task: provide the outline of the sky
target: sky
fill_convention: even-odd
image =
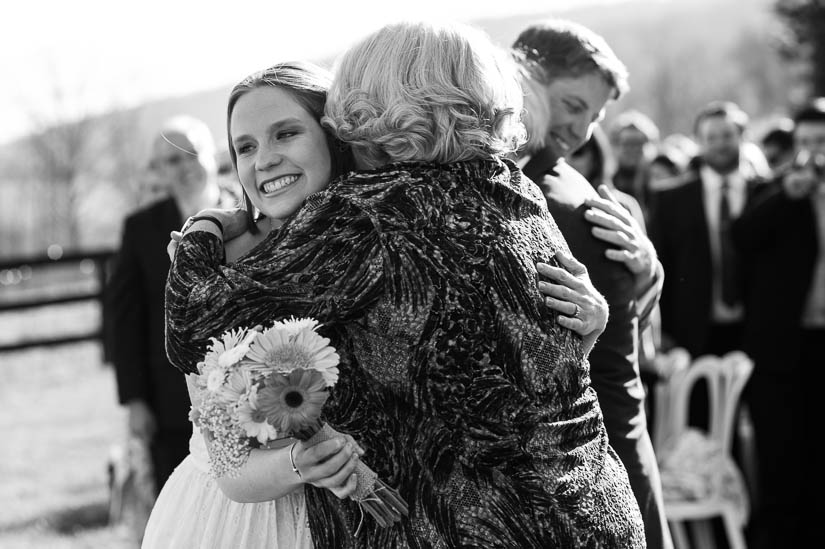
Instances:
[[[388,22],[412,18],[436,17],[469,22],[481,18],[562,10],[571,5],[620,2],[625,0],[430,0],[396,1],[266,0],[213,2],[209,0],[21,0],[5,6],[0,28],[0,72],[4,86],[0,86],[0,143],[65,118],[136,105],[147,100],[183,95],[232,83],[252,72],[282,59],[317,59],[335,55],[362,36]]]

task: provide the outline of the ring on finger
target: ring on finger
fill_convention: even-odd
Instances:
[[[575,318],[579,318],[580,309],[579,305],[574,303],[575,310],[572,316]]]

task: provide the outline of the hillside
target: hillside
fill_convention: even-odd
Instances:
[[[735,100],[756,119],[785,112],[801,93],[793,84],[792,69],[778,59],[774,49],[779,24],[771,13],[772,0],[632,0],[627,2],[560,11],[547,10],[533,14],[483,20],[469,20],[484,29],[499,46],[508,47],[527,24],[551,16],[560,16],[582,23],[603,35],[629,68],[631,91],[607,110],[605,125],[620,111],[633,107],[648,113],[664,133],[679,132],[689,134],[694,112],[714,98]],[[202,119],[211,127],[220,147],[225,149],[225,103],[233,82],[217,88],[149,102],[136,108],[99,117],[84,125],[86,138],[75,158],[44,171],[43,157],[32,154],[31,144],[36,138],[0,145],[0,255],[36,252],[55,242],[91,247],[116,245],[122,218],[138,205],[149,138],[165,119],[175,114],[189,114]],[[71,169],[70,184],[60,182],[66,167]],[[315,59],[319,64],[330,66],[333,59]]]
[[[769,11],[770,0],[693,0],[670,2],[639,0],[625,3],[556,12],[552,10],[492,20],[470,20],[476,25],[484,29],[497,44],[509,46],[521,30],[533,21],[552,16],[560,16],[582,23],[603,35],[628,66],[631,76],[631,92],[609,110],[608,117],[622,109],[632,106],[649,112],[670,131],[689,129],[689,118],[679,111],[693,112],[706,101],[724,96],[739,100],[743,107],[755,114],[767,114],[772,110],[764,103],[779,98],[788,100],[783,82],[764,82],[765,71],[772,75],[777,69],[778,60],[772,59],[771,38],[775,22]],[[148,103],[140,108],[143,127],[154,128],[169,115],[184,112],[203,118],[218,135],[225,135],[225,101],[233,83],[219,88]],[[753,59],[736,59],[744,36],[752,53]],[[742,83],[755,78],[755,91],[743,89]],[[321,65],[330,66],[332,59],[316,59]],[[778,111],[785,107],[785,103],[775,106]],[[738,61],[756,63],[756,67]]]

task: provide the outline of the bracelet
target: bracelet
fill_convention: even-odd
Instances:
[[[300,478],[298,479],[302,479],[302,476],[294,460],[293,450],[297,442],[294,442],[290,447],[289,454],[291,465],[293,472]]]
[[[202,215],[200,216],[196,216],[189,218],[186,229],[193,224],[198,221],[208,221],[215,224],[221,233],[225,231],[222,224],[216,217],[209,215]]]

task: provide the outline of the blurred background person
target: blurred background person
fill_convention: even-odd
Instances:
[[[662,143],[657,149],[649,164],[648,171],[648,176],[647,215],[652,218],[656,215],[657,199],[660,191],[673,188],[682,184],[684,175],[690,159],[681,149],[671,145]]]
[[[590,377],[598,398],[610,442],[625,466],[645,524],[647,548],[671,548],[672,542],[665,517],[659,469],[647,428],[644,387],[639,374],[639,326],[646,321],[659,296],[663,274],[652,244],[639,223],[604,186],[598,194],[592,184],[564,160],[589,142],[593,143],[578,160],[581,167],[598,183],[604,176],[605,155],[600,153],[593,137],[608,100],[620,98],[628,88],[627,69],[602,37],[584,26],[564,20],[551,19],[530,26],[520,33],[513,46],[513,55],[521,65],[522,86],[525,90],[525,122],[529,141],[518,153],[518,162],[526,176],[538,185],[545,197],[548,208],[575,257],[586,266],[595,287],[605,298],[609,307],[607,325],[590,353]]]
[[[700,151],[699,146],[694,139],[680,132],[674,132],[662,138],[661,147],[674,149],[680,152],[685,158],[690,159],[698,155]]]
[[[818,476],[817,443],[823,420],[821,397],[825,359],[825,98],[817,98],[800,109],[794,118],[794,139],[795,161],[770,183],[761,187],[733,226],[735,242],[745,262],[745,319],[744,350],[756,363],[745,393],[755,430],[758,461],[760,497],[756,505],[751,536],[754,547],[798,547],[813,539],[821,507],[819,485],[811,480]]]
[[[167,199],[170,195],[170,182],[163,177],[157,161],[152,159],[149,164],[147,169],[142,173],[138,185],[138,207],[142,208],[164,199]]]
[[[638,201],[643,210],[647,212],[647,205],[649,177],[649,163],[655,153],[659,140],[659,131],[655,123],[646,115],[636,110],[629,110],[617,115],[610,128],[609,136],[617,162],[617,168],[612,178],[614,186],[618,189],[631,195]]]
[[[174,469],[187,454],[191,427],[188,417],[189,403],[185,380],[167,360],[165,348],[164,294],[167,275],[170,265],[166,252],[170,231],[179,229],[186,218],[205,208],[232,205],[231,200],[225,200],[217,184],[214,141],[211,132],[202,121],[188,116],[177,116],[167,121],[152,141],[149,182],[151,191],[162,190],[166,197],[152,196],[153,200],[125,219],[120,248],[116,256],[106,296],[106,304],[111,324],[109,350],[115,369],[119,402],[128,407],[129,434],[147,443],[151,457],[156,495]]]
[[[646,225],[641,207],[638,202],[632,195],[615,188],[611,176],[615,171],[616,163],[606,134],[600,125],[595,124],[590,138],[580,147],[568,153],[565,158],[570,165],[577,171],[596,189],[603,184],[611,188],[615,197],[631,213],[644,229]]]
[[[788,166],[793,159],[795,151],[793,132],[793,128],[794,124],[792,120],[787,118],[781,118],[773,123],[764,134],[760,141],[761,147],[771,170],[775,174],[781,171]]]
[[[649,164],[649,187],[652,195],[656,192],[674,187],[681,183],[681,178],[687,167],[689,159],[680,149],[667,145],[662,144],[656,151]]]
[[[741,212],[756,183],[751,171],[741,161],[741,149],[748,116],[733,102],[712,102],[699,112],[695,120],[695,132],[701,153],[692,159],[680,186],[657,193],[655,215],[649,229],[667,275],[661,301],[663,339],[665,347],[679,346],[684,348],[694,357],[709,353],[718,355],[741,348],[741,331],[744,312],[741,299],[742,287],[739,266],[730,242],[729,225]]]

